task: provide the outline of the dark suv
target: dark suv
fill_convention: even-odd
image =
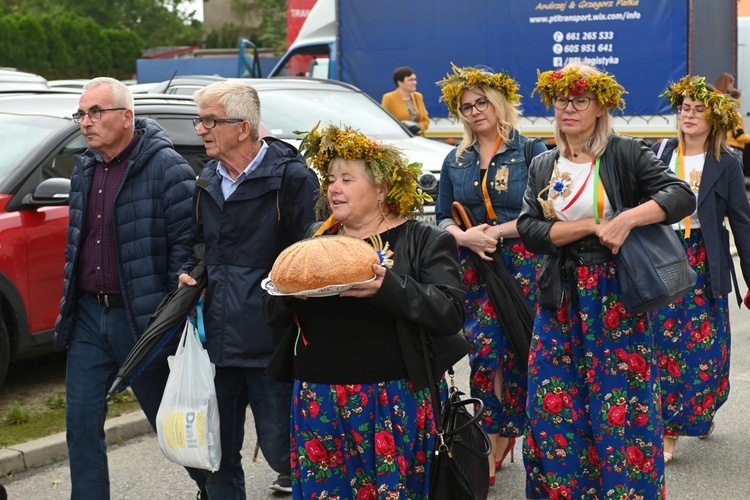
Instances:
[[[70,115],[78,109],[79,94],[0,97],[0,230],[0,386],[6,378],[9,362],[51,352],[53,348],[53,332],[62,293],[65,240],[68,216],[68,200],[69,182],[74,166],[74,156],[83,152],[88,146]],[[199,172],[208,159],[201,139],[196,135],[191,119],[197,115],[197,109],[190,97],[150,95],[135,95],[135,116],[154,118],[168,131],[177,151]]]

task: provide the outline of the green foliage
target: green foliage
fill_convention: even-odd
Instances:
[[[102,31],[108,45],[111,49],[112,59],[112,77],[120,79],[126,79],[131,78],[134,72],[133,61],[137,60],[142,54],[142,41],[138,35],[131,31],[110,29]]]
[[[65,408],[65,395],[64,391],[54,395],[47,398],[46,404],[48,409],[53,410],[63,408]]]
[[[8,425],[21,425],[29,423],[31,421],[32,415],[31,411],[27,409],[20,406],[13,406],[10,410],[5,417],[5,423]]]
[[[288,3],[287,0],[231,0],[230,5],[231,11],[240,22],[239,24],[232,23],[223,25],[220,29],[214,29],[205,38],[205,48],[234,48],[238,46],[241,38],[246,38],[252,41],[259,47],[272,49],[278,54],[283,53],[286,49],[287,24],[286,13]],[[253,14],[259,10],[262,17],[262,23],[257,28],[249,28]]]

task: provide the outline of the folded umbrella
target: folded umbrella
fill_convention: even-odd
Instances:
[[[107,395],[107,401],[119,390],[123,390],[155,359],[163,353],[163,349],[176,332],[181,330],[186,319],[196,305],[207,282],[206,264],[203,244],[199,244],[194,247],[194,258],[197,263],[189,273],[198,283],[194,286],[184,285],[167,294],[162,300],[147,324],[143,334],[137,341],[121,366],[114,382]]]
[[[497,251],[490,255],[495,261],[486,261],[473,252],[469,258],[470,264],[482,273],[485,278],[488,293],[488,297],[494,308],[500,325],[514,350],[521,361],[528,360],[531,337],[535,316],[535,312],[517,281],[508,271],[503,262],[501,253]],[[471,213],[466,210],[460,202],[453,202],[451,209],[453,218],[459,226],[469,229],[476,224]]]

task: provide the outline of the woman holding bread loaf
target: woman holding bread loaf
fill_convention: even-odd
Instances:
[[[436,211],[438,225],[454,235],[459,245],[462,283],[467,295],[464,331],[472,346],[470,357],[471,372],[470,385],[472,396],[482,399],[485,405],[483,424],[493,444],[493,451],[490,456],[490,485],[494,484],[495,474],[525,428],[526,379],[527,359],[520,359],[497,317],[501,314],[511,315],[519,314],[511,309],[496,312],[489,298],[487,283],[481,269],[475,263],[477,256],[488,261],[492,253],[501,258],[509,274],[515,278],[531,305],[535,303],[534,287],[537,257],[526,251],[516,229],[516,219],[520,213],[527,181],[527,163],[532,156],[547,151],[541,141],[530,141],[518,132],[518,83],[505,73],[495,73],[471,67],[459,68],[453,65],[453,74],[438,82],[442,89],[442,96],[451,114],[464,124],[464,136],[460,145],[447,156],[442,167]],[[476,223],[473,228],[460,227],[452,215],[451,208],[454,202],[460,202]]]
[[[428,379],[420,338],[424,331],[437,362],[432,377],[438,381],[445,370],[468,352],[468,345],[459,333],[463,323],[463,299],[453,236],[430,224],[415,220],[428,196],[417,187],[419,165],[409,165],[395,147],[376,143],[351,128],[331,126],[307,133],[299,149],[322,178],[320,212],[331,215],[326,222],[310,229],[319,237],[301,242],[281,254],[269,276],[275,289],[287,296],[265,296],[263,309],[270,326],[297,324],[300,331],[283,339],[268,369],[272,376],[294,381],[291,422],[293,497],[316,498],[325,492],[345,498],[428,498],[429,470],[435,443],[435,430]],[[321,288],[337,295],[322,296]],[[350,282],[359,283],[341,292]]]

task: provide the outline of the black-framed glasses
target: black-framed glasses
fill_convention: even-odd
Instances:
[[[467,103],[459,106],[459,110],[463,116],[468,116],[473,112],[473,108],[476,108],[478,112],[484,111],[489,107],[490,101],[486,98],[480,98],[473,104]]]
[[[102,113],[109,111],[116,111],[125,110],[128,108],[107,108],[103,109],[99,108],[95,108],[91,109],[87,112],[78,111],[71,116],[76,124],[80,124],[86,115],[88,115],[91,122],[95,123],[100,121],[102,117]]]
[[[692,106],[684,104],[676,106],[679,112],[684,115],[688,115],[692,110],[696,117],[701,117],[706,111],[706,106],[700,105],[696,106]]]
[[[590,97],[578,96],[579,97],[569,98],[562,96],[557,96],[553,103],[554,108],[561,110],[565,110],[570,102],[572,104],[574,109],[578,111],[584,111],[588,109],[591,102],[594,98]]]
[[[205,116],[200,116],[192,120],[195,129],[197,130],[198,126],[202,124],[205,129],[208,130],[215,128],[219,123],[240,123],[246,120],[243,119],[235,118],[217,118],[211,115],[207,115]]]

